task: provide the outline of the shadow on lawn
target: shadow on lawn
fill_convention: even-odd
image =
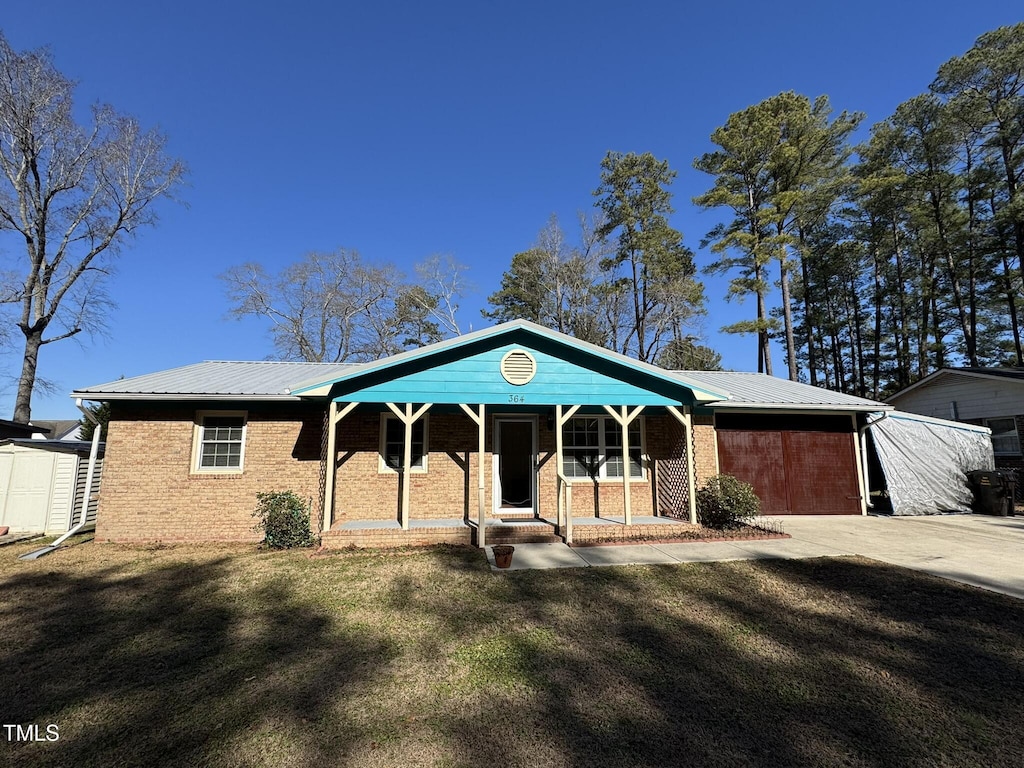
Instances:
[[[1014,722],[1024,703],[1024,603],[863,559],[852,559],[490,573],[475,550],[445,549],[412,555],[348,554],[323,559],[253,554],[195,562],[187,549],[141,571],[93,564],[16,571],[1,583],[0,723],[60,723],[60,743],[0,745],[0,763],[30,766],[158,765],[183,766],[285,765],[598,766],[682,765],[761,766],[1017,766],[1024,751],[1024,736]]]
[[[518,685],[536,693],[524,700],[514,692],[496,697],[465,716],[445,717],[439,724],[457,747],[460,764],[477,765],[487,754],[500,754],[507,765],[553,764],[579,766],[718,765],[1019,766],[1024,740],[1014,721],[1024,702],[1024,603],[898,569],[854,560],[771,561],[742,566],[579,570],[553,590],[541,572],[514,574],[496,589],[509,591],[529,619],[523,626],[551,629],[551,634],[508,627],[506,657],[517,667]],[[450,616],[453,627],[463,627],[462,617]],[[567,616],[563,605],[579,606]]]
[[[10,756],[10,764],[55,766],[100,765],[202,766],[222,761],[228,764],[260,764],[261,757],[245,739],[255,731],[287,730],[290,739],[306,740],[295,749],[311,759],[328,751],[337,757],[359,734],[346,732],[342,724],[315,730],[306,723],[318,721],[337,697],[366,682],[367,669],[393,655],[388,643],[370,631],[351,631],[305,604],[287,585],[276,580],[245,593],[243,603],[223,589],[223,580],[231,576],[227,559],[197,564],[180,561],[140,575],[126,575],[113,568],[79,577],[68,571],[15,575],[0,584],[0,593],[21,598],[2,603],[5,625],[17,627],[14,635],[5,637],[0,676],[0,722],[24,724],[59,724],[59,743],[0,743],[0,762]],[[233,741],[245,745],[235,752]]]

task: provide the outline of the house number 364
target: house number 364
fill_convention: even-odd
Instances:
[[[525,403],[526,399],[524,395],[516,394],[510,394],[508,397],[508,403],[519,404]]]

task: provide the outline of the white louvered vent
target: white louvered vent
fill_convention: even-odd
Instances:
[[[501,374],[508,383],[515,385],[525,385],[533,379],[536,373],[536,360],[525,350],[515,349],[510,351],[503,356],[500,365]]]

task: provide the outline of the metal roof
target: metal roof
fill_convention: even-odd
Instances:
[[[290,394],[290,388],[297,382],[316,376],[330,377],[352,368],[351,364],[331,363],[253,361],[207,361],[75,390],[71,396],[86,399],[118,400],[131,399],[235,399],[239,398],[281,400],[299,400]]]
[[[710,404],[714,409],[776,409],[797,408],[802,410],[875,411],[893,410],[891,405],[833,391],[803,383],[758,373],[719,371],[676,371],[688,380],[703,382],[710,389],[727,390],[731,395],[731,400]]]
[[[663,378],[674,379],[687,386],[702,391],[704,403],[716,409],[783,409],[847,411],[884,411],[893,409],[890,405],[758,373],[691,371],[666,371],[524,321],[514,321],[382,360],[364,364],[254,361],[208,361],[75,390],[71,396],[95,400],[300,400],[292,392],[318,385],[323,386],[341,377],[357,374],[469,341],[520,328],[560,341],[568,339],[575,345],[629,365],[656,373]]]

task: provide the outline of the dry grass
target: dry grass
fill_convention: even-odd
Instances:
[[[491,574],[474,550],[437,550],[409,554],[341,553],[326,557],[254,551],[251,547],[130,548],[85,543],[32,563],[14,559],[34,544],[0,549],[0,723],[59,725],[59,742],[9,743],[0,731],[0,763],[23,766],[482,766],[792,765],[1017,766],[1024,755],[1024,735],[1016,722],[1024,700],[1024,602],[858,559],[707,564]]]

